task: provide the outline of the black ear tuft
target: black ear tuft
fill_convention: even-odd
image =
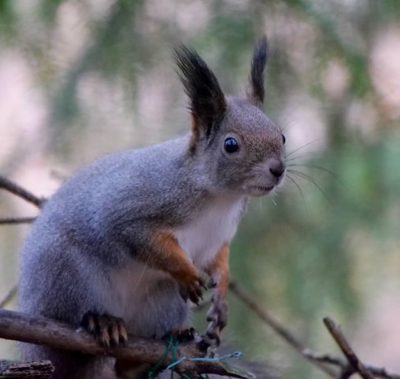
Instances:
[[[190,107],[194,121],[194,131],[199,137],[203,132],[207,136],[211,135],[212,128],[223,118],[226,108],[225,97],[221,89],[217,79],[213,73],[195,50],[190,49],[184,46],[175,49],[175,55],[176,61],[179,71],[179,76],[184,86],[185,91],[190,99]]]
[[[268,57],[268,47],[267,38],[265,37],[261,38],[255,47],[252,61],[251,65],[250,82],[250,86],[251,86],[249,95],[250,99],[258,105],[262,104],[264,100],[264,72]]]

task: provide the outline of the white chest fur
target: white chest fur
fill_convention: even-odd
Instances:
[[[233,199],[221,199],[215,200],[210,204],[186,225],[173,231],[180,245],[191,259],[196,266],[200,268],[205,268],[213,259],[223,245],[230,242],[234,236],[237,228],[244,205],[244,200],[240,198]]]

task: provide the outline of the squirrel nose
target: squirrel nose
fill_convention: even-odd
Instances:
[[[276,178],[278,179],[281,177],[285,170],[285,167],[282,161],[278,160],[273,160],[270,164],[269,170],[272,175]]]

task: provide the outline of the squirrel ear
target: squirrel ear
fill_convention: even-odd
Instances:
[[[175,59],[179,70],[178,74],[184,86],[186,93],[190,100],[190,108],[193,119],[193,131],[192,146],[194,147],[198,140],[204,136],[208,138],[213,130],[222,119],[225,113],[226,107],[225,97],[216,77],[196,51],[183,46],[181,46],[175,50]]]
[[[268,46],[267,39],[265,36],[259,40],[254,49],[252,61],[251,65],[250,80],[250,87],[247,93],[248,99],[257,106],[261,106],[263,104],[265,91],[264,90],[264,72],[267,61],[268,55]]]

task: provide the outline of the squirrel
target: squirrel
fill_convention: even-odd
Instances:
[[[21,254],[20,310],[29,314],[45,316],[77,327],[81,325],[106,346],[124,343],[129,334],[140,337],[158,338],[186,326],[189,312],[188,300],[198,303],[205,288],[205,274],[213,284],[212,303],[207,315],[208,324],[207,335],[216,341],[227,322],[227,295],[229,280],[229,259],[230,245],[250,197],[267,195],[280,185],[285,175],[284,153],[285,135],[262,111],[264,96],[264,73],[267,60],[267,41],[265,37],[256,44],[252,58],[248,89],[245,95],[238,97],[225,96],[215,75],[195,50],[182,46],[174,49],[179,76],[189,99],[192,122],[191,133],[153,146],[116,153],[99,159],[73,176],[46,202],[25,243]],[[118,378],[114,358],[95,357],[28,344],[21,344],[20,350],[25,360],[49,359],[55,364],[55,379]]]

